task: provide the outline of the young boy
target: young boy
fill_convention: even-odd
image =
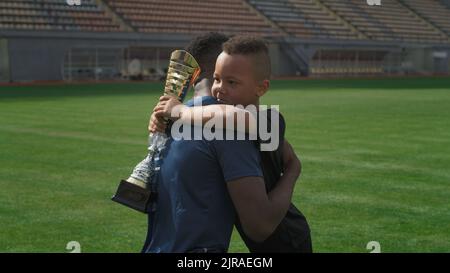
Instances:
[[[259,98],[267,92],[270,84],[270,61],[266,47],[260,39],[237,36],[224,44],[223,49],[217,60],[214,75],[214,82],[212,88],[212,95],[218,102],[225,103],[205,106],[191,107],[184,106],[175,99],[168,96],[160,97],[160,103],[155,107],[149,127],[150,131],[165,131],[166,127],[162,120],[168,118],[190,124],[205,124],[213,118],[223,120],[224,128],[234,128],[239,129],[237,116],[245,117],[243,129],[246,133],[256,134],[255,130],[257,121],[256,114],[231,105],[240,105],[245,106],[252,105],[259,106]],[[238,211],[239,216],[243,225],[237,224],[238,229],[251,252],[312,252],[309,228],[305,218],[293,205],[280,200],[271,200],[278,204],[278,212],[274,213],[271,223],[269,224],[270,236],[266,236],[263,243],[258,243],[243,234],[242,229],[246,232],[246,221],[257,221],[246,212]],[[280,179],[283,168],[283,154],[292,154],[292,149],[286,141],[280,143],[275,152],[262,152],[261,156],[269,199],[272,191],[279,191],[275,183]],[[246,190],[238,187],[230,192],[235,205],[239,206],[239,196]],[[280,114],[280,135],[284,136],[284,122]],[[289,196],[283,196],[287,200],[291,200],[292,191],[288,190]],[[289,164],[288,158],[284,158],[285,164]],[[174,115],[175,111],[179,115]]]

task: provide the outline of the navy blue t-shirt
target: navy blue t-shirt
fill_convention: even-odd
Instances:
[[[186,252],[205,248],[227,252],[236,216],[232,202],[229,196],[226,183],[232,180],[249,176],[263,176],[260,163],[260,155],[254,143],[248,140],[231,141],[221,140],[174,140],[170,137],[162,154],[162,163],[160,171],[157,177],[158,197],[156,204],[156,211],[150,215],[148,239],[144,248],[144,252]],[[215,103],[210,96],[200,99],[207,104]],[[189,101],[186,105],[193,105]]]

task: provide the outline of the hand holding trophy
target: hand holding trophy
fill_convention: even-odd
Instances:
[[[160,154],[163,149],[168,138],[166,134],[157,132],[149,134],[149,140],[148,155],[144,160],[137,164],[129,178],[121,181],[115,195],[112,198],[112,200],[134,209],[146,213],[150,212],[151,204],[157,197],[157,191],[156,186],[153,180],[155,173],[159,171],[159,166]],[[200,68],[197,62],[193,56],[184,50],[174,50],[171,55],[169,67],[166,80],[164,94],[177,97],[182,102],[190,88],[196,80],[200,73]]]

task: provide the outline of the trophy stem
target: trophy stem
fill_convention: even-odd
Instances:
[[[149,135],[148,156],[138,164],[137,164],[129,178],[125,181],[121,181],[117,193],[113,196],[112,200],[145,213],[147,213],[153,209],[152,203],[157,197],[157,186],[154,180],[155,175],[160,169],[161,152],[164,148],[168,137],[165,133],[157,133]]]

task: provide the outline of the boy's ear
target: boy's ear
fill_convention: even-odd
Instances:
[[[266,79],[264,80],[263,80],[258,89],[256,94],[258,97],[262,97],[268,90],[270,86],[270,81]]]

